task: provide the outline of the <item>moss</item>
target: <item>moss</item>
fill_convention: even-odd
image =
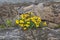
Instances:
[[[11,20],[6,20],[6,24],[9,28],[10,26],[11,28],[12,24]]]
[[[1,28],[5,28],[5,25],[1,24],[0,27]]]

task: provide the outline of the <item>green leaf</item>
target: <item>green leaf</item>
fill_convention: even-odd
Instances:
[[[0,25],[0,28],[5,28],[5,25]]]
[[[30,28],[33,28],[34,24],[31,20],[30,25],[29,29]]]
[[[11,24],[11,20],[6,20],[6,24],[10,26]]]

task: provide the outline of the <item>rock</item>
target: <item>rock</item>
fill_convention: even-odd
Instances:
[[[60,5],[59,7],[60,3],[58,2],[46,2],[48,3],[44,2],[44,3],[40,3],[37,5],[35,5],[33,4],[29,6],[19,8],[21,7],[17,6],[19,7],[12,5],[8,5],[0,6],[0,11],[1,9],[0,13],[1,15],[0,16],[4,19],[2,20],[11,19],[12,21],[16,21],[14,20],[19,17],[16,16],[20,16],[16,14],[19,13],[17,14],[28,12],[33,12],[34,14],[35,15],[41,17],[42,20],[47,21],[53,23],[60,24]],[[20,10],[20,11],[19,12],[19,10]],[[21,11],[22,11],[22,12],[21,13]],[[57,20],[58,20],[58,21],[57,22]]]
[[[58,24],[53,23],[49,23],[48,26],[50,28],[59,28],[58,25]]]
[[[14,5],[10,5],[7,4],[0,6],[0,24],[4,24],[3,25],[5,24],[6,27],[6,20],[8,20],[8,19],[12,21],[12,26],[16,25],[15,24],[15,20],[18,19],[19,14],[18,16],[17,14],[17,10],[14,9],[15,6]],[[17,8],[18,8],[18,7],[17,6]]]
[[[3,24],[2,20],[0,18],[0,24]]]
[[[2,30],[0,29],[0,40],[60,40],[60,29],[58,30],[57,29],[51,29],[51,28],[55,28],[56,26],[59,26],[57,24],[60,24],[60,6],[59,5],[60,5],[60,3],[49,3],[49,2],[48,3],[39,3],[38,5],[30,5],[30,6],[24,7],[21,10],[23,10],[23,13],[32,11],[34,13],[34,15],[41,17],[42,20],[44,20],[44,21],[48,21],[48,27],[38,28],[38,29],[29,29],[29,30],[23,31],[22,29],[19,28],[14,28],[14,29],[4,29],[4,30]],[[16,12],[13,6],[13,8],[11,8],[11,6],[5,6],[0,8],[1,11],[0,11],[1,16],[4,20],[9,19],[12,20],[13,23],[12,23],[12,25],[15,23],[13,21],[15,21],[15,19],[18,19],[19,15],[16,14]],[[10,11],[8,7],[10,7],[11,8]],[[13,12],[11,12],[11,9]],[[16,9],[17,11],[18,9]],[[9,15],[11,15],[9,16]],[[20,9],[19,10],[20,10]],[[10,13],[9,12],[10,12]],[[19,13],[19,12],[18,12]],[[22,12],[21,12],[22,13]],[[14,14],[15,13],[15,14]],[[1,20],[0,21],[1,21]]]
[[[53,30],[55,29],[51,29],[47,27],[43,27],[45,28],[32,29],[31,29],[24,31],[20,29],[22,28],[18,28],[8,29],[0,30],[0,40],[60,40],[60,31],[59,33],[60,29],[59,30],[57,29]]]
[[[57,23],[60,24],[60,20],[59,20],[60,19],[60,16],[59,15],[60,15],[59,10],[60,10],[59,8],[59,3],[53,3],[51,4],[50,2],[49,6],[44,6],[41,8],[41,5],[40,4],[38,4],[39,6],[37,6],[35,11],[38,11],[36,13],[37,16],[40,16],[42,20],[47,20],[47,21],[53,22],[53,23]],[[53,6],[55,6],[53,7]],[[42,4],[43,5],[43,4]],[[55,8],[54,8],[55,7]],[[57,21],[58,20],[58,21]]]
[[[42,20],[46,20],[54,23],[60,24],[60,15],[59,17],[60,13],[60,8],[59,10],[60,5],[59,7],[60,3],[54,2],[48,2],[46,3],[40,3],[37,5],[31,5],[23,8],[24,11],[26,12],[30,11],[34,12],[35,15],[40,16]],[[57,22],[57,20],[58,20],[58,21]]]

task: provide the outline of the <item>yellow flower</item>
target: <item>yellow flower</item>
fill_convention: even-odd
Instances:
[[[23,16],[27,17],[30,15],[26,14]]]
[[[21,18],[24,19],[25,19],[24,14],[20,15]]]
[[[27,22],[27,24],[30,24],[30,22]]]
[[[36,24],[37,24],[37,22],[33,22]]]
[[[31,20],[33,20],[33,17],[31,17]]]
[[[19,26],[23,27],[24,31],[25,30],[29,27],[30,27],[30,22],[31,24],[30,20],[31,21],[37,26],[35,27],[39,27],[40,21],[41,23],[41,18],[37,16],[33,15],[33,12],[27,12],[29,13],[25,13],[21,15],[20,14],[21,20],[18,21],[20,22],[16,22],[20,25]],[[42,24],[46,25],[46,23],[44,23]]]
[[[45,22],[42,24],[45,26],[47,26],[47,23]]]
[[[22,15],[20,15],[21,18],[25,18],[24,17],[23,13]]]
[[[19,24],[19,20],[16,20],[16,24]]]
[[[36,27],[38,27],[40,26],[36,24]]]
[[[29,15],[34,15],[33,12],[28,12]]]
[[[31,25],[26,24],[23,26],[29,27]]]
[[[35,19],[37,19],[37,16],[32,17]]]
[[[24,23],[24,21],[22,20],[20,20],[20,23]]]
[[[40,23],[42,21],[40,20],[36,20],[37,23]]]
[[[24,14],[24,15],[25,20],[28,16],[27,14]]]
[[[37,21],[33,19],[31,21],[35,22]]]
[[[19,24],[19,26],[24,27],[24,24]]]
[[[29,18],[24,21],[30,21],[30,18]]]
[[[23,14],[19,16],[23,19],[25,19],[30,15],[27,14]]]
[[[28,29],[26,28],[26,27],[22,29],[24,30]]]
[[[42,19],[38,17],[38,20],[40,20]]]

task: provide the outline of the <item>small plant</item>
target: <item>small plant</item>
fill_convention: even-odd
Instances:
[[[1,24],[0,27],[1,28],[5,28],[5,25]]]
[[[37,28],[44,26],[47,26],[46,22],[42,22],[40,17],[33,15],[33,13],[31,12],[30,12],[20,15],[20,19],[18,19],[16,20],[16,24],[23,28],[25,30],[30,28],[34,28],[32,27]]]
[[[11,20],[6,20],[6,24],[7,26],[11,26]]]

